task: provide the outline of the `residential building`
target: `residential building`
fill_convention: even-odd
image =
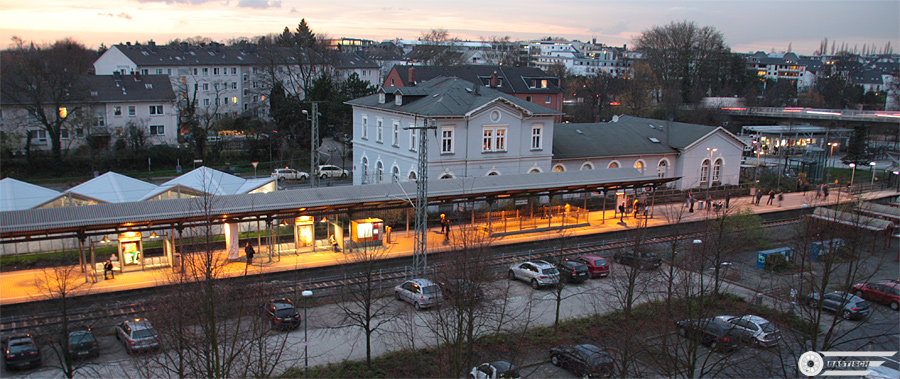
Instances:
[[[706,188],[710,185],[738,185],[743,148],[747,144],[724,128],[626,116],[615,116],[612,121],[604,123],[574,124],[568,123],[555,125],[553,135],[553,171],[587,170],[609,168],[633,168],[647,176],[657,176],[661,178],[681,177],[672,185],[679,190]]]
[[[554,118],[559,112],[485,86],[454,77],[438,77],[407,87],[381,87],[376,94],[346,102],[353,107],[354,185],[415,180],[419,158],[419,132],[415,127],[434,126],[427,134],[428,179],[436,179],[539,172],[550,170]]]
[[[548,71],[554,65],[563,65],[570,74],[580,76],[594,76],[602,74],[606,74],[616,77],[629,76],[634,62],[641,59],[641,54],[634,51],[627,51],[627,44],[620,48],[597,44],[596,39],[591,42],[547,40],[529,42],[530,64]]]
[[[87,138],[94,139],[94,147],[109,147],[117,140],[140,134],[148,144],[177,144],[177,116],[174,93],[167,77],[163,75],[122,75],[117,72],[112,75],[83,75],[78,82],[84,89],[84,96],[80,96],[52,111],[66,118],[60,133],[62,150],[73,150],[84,144]],[[10,134],[23,136],[20,149],[27,148],[49,150],[51,146],[46,129],[34,116],[30,115],[22,99],[11,99],[5,96],[0,99],[2,110],[0,121],[0,130]]]
[[[401,87],[413,85],[438,77],[457,77],[467,81],[491,88],[529,102],[539,104],[557,111],[563,112],[563,90],[559,86],[559,78],[547,74],[539,68],[531,67],[517,67],[497,65],[434,66],[423,66],[395,65],[385,79],[383,87]],[[562,119],[561,112],[555,119],[559,123]]]

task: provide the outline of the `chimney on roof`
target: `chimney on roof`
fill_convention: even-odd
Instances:
[[[126,41],[126,46],[131,46],[131,42],[129,40],[127,43]]]
[[[408,77],[409,86],[415,86],[416,82],[415,77],[415,70],[414,66],[410,66],[408,70],[408,74],[409,78]]]
[[[180,46],[181,46],[182,51],[186,53],[188,51],[189,45],[187,42],[181,42]]]
[[[121,72],[119,71],[114,71],[113,74],[113,79],[116,81],[120,81],[121,79]]]
[[[156,45],[154,41],[152,40],[151,39],[148,43],[150,51],[155,52],[156,52]]]
[[[142,81],[141,80],[140,72],[134,72],[134,80],[138,82]]]
[[[490,86],[491,88],[495,88],[499,87],[499,79],[496,71],[494,71],[491,76],[490,79]]]
[[[221,45],[217,42],[212,42],[211,45],[212,49],[214,53],[218,54],[220,51],[219,46]]]

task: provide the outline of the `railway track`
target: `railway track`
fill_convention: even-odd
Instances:
[[[104,294],[105,301],[96,301],[90,306],[68,310],[69,323],[95,325],[130,318],[147,313],[152,305],[149,300],[133,300],[140,296],[134,291],[111,295]],[[362,274],[346,273],[336,274],[337,269],[331,267],[315,270],[306,270],[310,276],[306,279],[289,279],[273,278],[268,281],[275,290],[273,296],[289,296],[298,294],[303,290],[312,290],[316,297],[333,297],[338,295],[341,287],[355,283]],[[27,331],[37,335],[62,323],[62,313],[57,311],[50,311],[34,314],[22,314],[0,318],[0,333],[4,334]],[[558,247],[548,240],[544,240],[544,247],[517,250],[514,246],[495,249],[495,254],[486,262],[494,274],[503,274],[512,262],[529,259],[537,259],[550,256],[559,257]],[[590,240],[575,243],[564,248],[562,256],[571,257],[600,251],[624,248],[629,242],[629,238],[623,234],[617,238]],[[380,288],[389,288],[398,282],[411,276],[411,269],[408,264],[411,257],[387,259],[375,276],[376,281],[384,283]],[[643,240],[645,245],[652,245],[666,243],[677,237],[683,240],[689,240],[698,237],[699,233],[686,233],[665,233],[649,236]],[[763,228],[774,228],[796,223],[800,217],[793,218],[775,218],[763,222]],[[443,262],[438,257],[428,270],[440,273],[449,263]]]

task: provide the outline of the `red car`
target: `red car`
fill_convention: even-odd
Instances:
[[[900,309],[900,282],[892,280],[885,280],[877,283],[859,283],[853,286],[852,293],[861,298],[874,302],[889,305],[894,310]]]
[[[609,265],[605,258],[597,255],[587,255],[576,258],[575,261],[585,264],[588,268],[588,278],[604,277],[609,275],[610,270]]]

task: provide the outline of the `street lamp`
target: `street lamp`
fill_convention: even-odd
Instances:
[[[854,181],[855,175],[855,171],[856,165],[855,163],[851,163],[849,164],[852,169],[851,180],[848,186],[848,191],[850,196],[852,197],[852,186]]]
[[[833,168],[833,151],[836,146],[839,146],[839,143],[834,142],[830,142],[829,141],[828,146],[830,146],[830,150],[828,162],[826,162],[826,169],[827,171],[826,180],[827,182],[830,178],[830,169],[828,168],[829,164],[829,162]]]
[[[870,191],[873,190],[874,187],[875,171],[876,162],[873,161],[868,164],[871,166],[872,173],[872,177],[870,185]]]
[[[305,290],[300,293],[304,299],[304,315],[303,319],[304,329],[304,360],[305,362],[304,377],[308,379],[308,336],[307,323],[308,325],[307,312],[308,304],[307,299],[314,294],[309,290]]]
[[[706,201],[707,211],[709,211],[709,207],[711,207],[710,196],[710,189],[712,181],[713,166],[713,153],[717,151],[717,148],[707,148],[710,154],[709,159],[709,165],[707,171],[707,186]]]
[[[895,174],[897,182],[897,192],[900,193],[900,171],[893,171],[894,175]]]

